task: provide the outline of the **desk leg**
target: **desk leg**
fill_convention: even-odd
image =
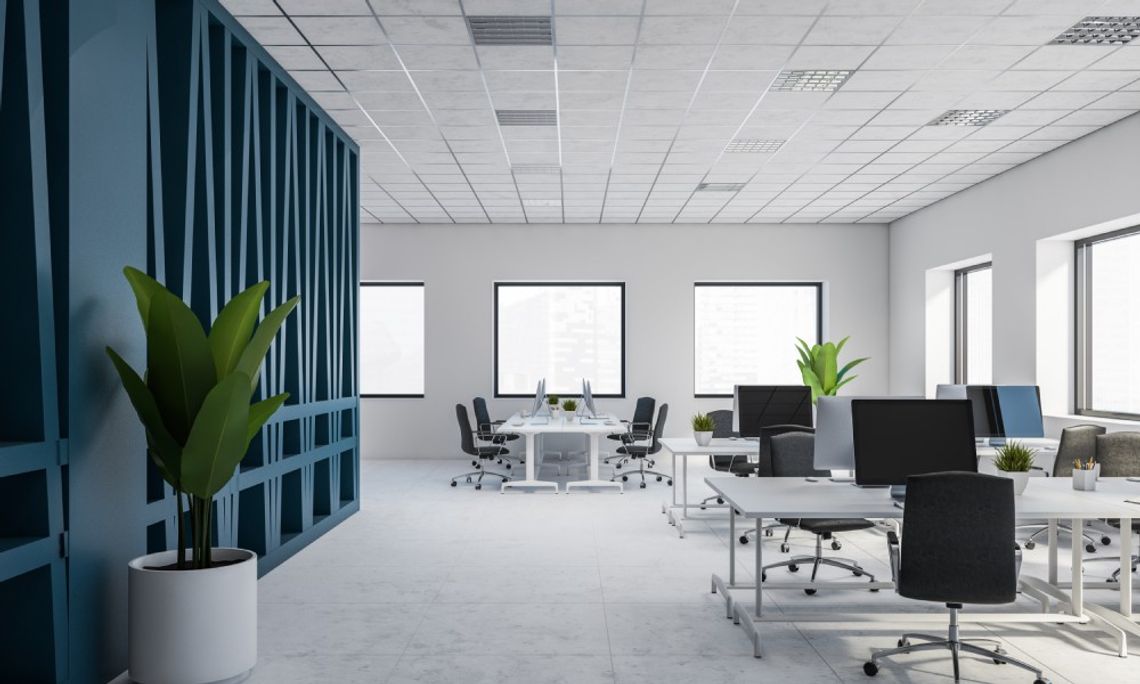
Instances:
[[[536,437],[534,433],[525,433],[526,465],[525,469],[526,477],[525,481],[513,480],[501,483],[501,492],[514,488],[549,488],[558,493],[558,484],[554,482],[536,480],[537,458]]]
[[[735,578],[735,542],[736,538],[735,529],[735,512],[731,504],[728,508],[729,524],[729,538],[728,542],[729,548],[729,570],[728,574],[729,580],[729,587],[734,587],[736,583]]]
[[[1132,593],[1132,574],[1131,570],[1132,564],[1132,519],[1121,519],[1120,550],[1120,566],[1121,570],[1119,586],[1120,598],[1120,613],[1131,619],[1133,598]]]
[[[1047,531],[1048,551],[1048,582],[1055,587],[1058,583],[1058,527],[1056,519],[1049,519]],[[1079,547],[1078,541],[1074,540],[1073,545]]]
[[[620,493],[624,493],[622,483],[608,480],[601,480],[599,476],[600,442],[600,435],[596,433],[589,433],[589,479],[585,481],[567,482],[566,489],[567,494],[575,488],[616,488]]]
[[[678,454],[671,452],[671,468],[672,478],[675,483],[677,480],[677,471],[676,467]],[[676,486],[671,488],[672,503],[674,507],[678,505],[677,496],[677,490]]]
[[[1084,551],[1079,532],[1083,529],[1083,519],[1072,519],[1070,522],[1073,533],[1071,560],[1072,584],[1070,593],[1071,599],[1071,613],[1076,616],[1084,615],[1083,592],[1083,555]]]
[[[682,482],[682,502],[683,510],[682,517],[686,519],[688,518],[688,511],[689,503],[687,486],[688,484],[688,474],[687,470],[688,460],[689,460],[687,455],[681,456],[682,460],[683,481]]]
[[[762,607],[763,561],[762,557],[763,539],[763,519],[758,516],[755,520],[756,529],[755,548],[755,570],[754,574],[755,590],[755,616],[762,616]]]

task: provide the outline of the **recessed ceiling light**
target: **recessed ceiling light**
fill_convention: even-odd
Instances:
[[[467,16],[467,22],[475,44],[480,45],[552,45],[551,17],[547,16],[490,16]]]
[[[785,70],[778,74],[770,90],[780,92],[833,92],[840,88],[854,71],[848,70]]]
[[[1007,113],[1010,110],[949,110],[929,123],[928,126],[985,126]]]
[[[728,143],[725,149],[725,153],[772,153],[777,151],[788,141],[779,139],[735,139]]]
[[[555,110],[496,110],[498,123],[503,126],[555,126],[557,122],[557,115]]]
[[[1128,16],[1092,16],[1084,18],[1052,40],[1051,44],[1074,45],[1121,45],[1129,43],[1140,35],[1140,17]]]
[[[700,183],[696,189],[697,191],[710,192],[736,192],[741,190],[745,187],[745,183]]]
[[[511,167],[512,173],[519,175],[524,174],[531,175],[555,175],[560,174],[562,169],[558,166],[540,165],[514,165]]]

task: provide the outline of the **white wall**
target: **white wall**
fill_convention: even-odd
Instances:
[[[1086,234],[1135,224],[1140,213],[1140,187],[1135,154],[1140,145],[1140,116],[1132,116],[899,220],[890,225],[890,388],[895,393],[922,392],[927,385],[951,379],[926,377],[928,369],[940,366],[927,360],[928,348],[940,349],[926,340],[928,271],[990,253],[994,269],[994,381],[1000,383],[1041,383],[1046,413],[1063,414],[1072,410],[1071,342],[1071,304],[1062,294],[1070,298],[1071,240],[1075,234]],[[1059,419],[1046,424],[1055,432],[1063,422]]]
[[[426,396],[422,399],[362,399],[361,432],[363,458],[454,457],[460,452],[453,405],[486,396],[493,416],[503,418],[526,402],[492,399],[492,283],[497,280],[620,280],[626,282],[627,350],[627,398],[599,401],[599,408],[629,416],[636,396],[651,395],[671,406],[666,434],[687,433],[689,416],[696,411],[730,406],[731,400],[693,398],[693,282],[708,280],[825,280],[825,337],[853,336],[846,349],[851,357],[870,356],[851,389],[863,393],[882,393],[888,386],[887,263],[887,227],[882,225],[392,225],[366,224],[361,227],[361,279],[366,280],[423,280],[426,285]],[[795,351],[788,347],[788,364],[794,363]]]

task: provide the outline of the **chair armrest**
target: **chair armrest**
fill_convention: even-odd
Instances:
[[[901,556],[901,549],[897,533],[893,530],[889,530],[887,534],[887,539],[890,565],[892,577],[892,581],[897,585],[898,581],[899,571]]]

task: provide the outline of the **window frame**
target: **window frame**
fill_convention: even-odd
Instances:
[[[973,273],[985,270],[993,271],[993,264],[992,260],[954,270],[954,304],[953,347],[953,381],[957,384],[967,384],[968,368],[967,351],[969,335],[968,322],[968,276]]]
[[[816,337],[814,344],[823,344],[824,310],[823,281],[694,281],[693,286],[693,304],[692,308],[693,348],[692,360],[693,398],[732,398],[734,394],[712,393],[697,393],[696,388],[697,384],[696,341],[697,334],[696,323],[696,293],[698,287],[811,287],[815,289],[816,318]]]
[[[423,399],[426,395],[426,381],[428,360],[427,351],[427,308],[426,283],[422,281],[403,281],[363,280],[358,284],[362,291],[364,287],[420,287],[423,291],[423,314],[424,328],[423,332],[424,348],[424,359],[422,371],[424,379],[425,393],[367,393],[361,392],[359,396],[363,399],[370,398],[393,399]],[[359,352],[363,358],[363,348]],[[363,329],[362,320],[359,328]]]
[[[1092,391],[1092,328],[1093,316],[1091,280],[1094,268],[1091,246],[1140,234],[1140,225],[1137,225],[1081,239],[1074,241],[1074,414],[1084,416],[1110,418],[1134,421],[1140,420],[1140,414],[1116,411],[1097,410],[1093,407],[1094,397]]]
[[[625,398],[627,389],[627,334],[626,281],[586,281],[493,281],[492,314],[493,341],[492,352],[492,376],[493,398],[517,399],[533,397],[533,393],[515,394],[505,394],[500,392],[499,381],[499,293],[501,287],[618,287],[620,294],[621,368],[620,372],[621,388],[619,393],[603,393],[593,392],[593,398]],[[555,393],[560,397],[566,398],[582,396],[578,393]]]

